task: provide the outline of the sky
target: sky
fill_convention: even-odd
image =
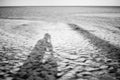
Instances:
[[[120,6],[120,0],[0,0],[0,6]]]

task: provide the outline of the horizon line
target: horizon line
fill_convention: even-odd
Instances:
[[[120,7],[120,6],[116,5],[21,5],[15,6],[17,5],[13,6],[15,5],[2,6],[0,4],[0,7]]]

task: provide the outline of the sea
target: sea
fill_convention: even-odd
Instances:
[[[115,15],[119,15],[119,16],[117,16],[115,17],[120,17],[120,12],[120,7],[118,6],[100,6],[102,7],[96,6],[91,6],[93,7],[89,6],[65,6],[67,7],[63,6],[6,6],[8,7],[3,6],[5,7],[0,7],[0,19],[31,19],[40,20],[47,19],[60,18],[68,16],[69,19],[69,16],[77,15],[82,16],[90,16],[90,15],[94,16],[92,15],[96,16],[104,14],[108,15],[107,16],[111,14],[113,15],[114,13],[114,17]]]

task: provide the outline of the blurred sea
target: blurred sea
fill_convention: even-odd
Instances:
[[[88,7],[90,6],[86,7],[71,7],[73,6],[69,7],[56,7],[58,6],[54,7],[51,6],[47,7],[43,7],[37,6],[39,7],[33,6],[34,7],[29,6],[25,7],[21,7],[15,6],[17,7],[0,7],[0,18],[3,18],[8,19],[6,18],[15,19],[36,19],[40,20],[46,18],[52,18],[63,17],[75,15],[84,16],[82,15],[86,16],[84,15],[88,16],[92,14],[92,15],[107,14],[114,14],[115,12],[115,15],[119,14],[120,16],[120,7],[111,7],[113,6],[109,7]]]

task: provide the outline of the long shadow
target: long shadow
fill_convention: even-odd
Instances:
[[[50,41],[50,35],[47,33],[46,33],[43,39],[42,39],[38,41],[33,49],[25,62],[20,68],[21,69],[17,71],[17,73],[12,77],[14,77],[13,80],[56,80],[57,78],[57,64],[55,60],[55,58],[53,54],[53,49],[52,45]]]
[[[101,49],[101,53],[105,52],[103,53],[108,55],[107,56],[107,57],[113,59],[118,59],[116,60],[120,59],[120,48],[115,46],[111,44],[107,41],[101,39],[93,34],[92,34],[88,31],[75,24],[68,23],[68,24],[72,29],[76,31],[82,35],[86,38],[90,40],[90,42],[98,48]]]
[[[115,33],[119,35],[120,35],[120,31],[114,30],[107,28],[100,26],[96,26],[96,27],[107,30],[108,31],[112,31],[110,32]]]

